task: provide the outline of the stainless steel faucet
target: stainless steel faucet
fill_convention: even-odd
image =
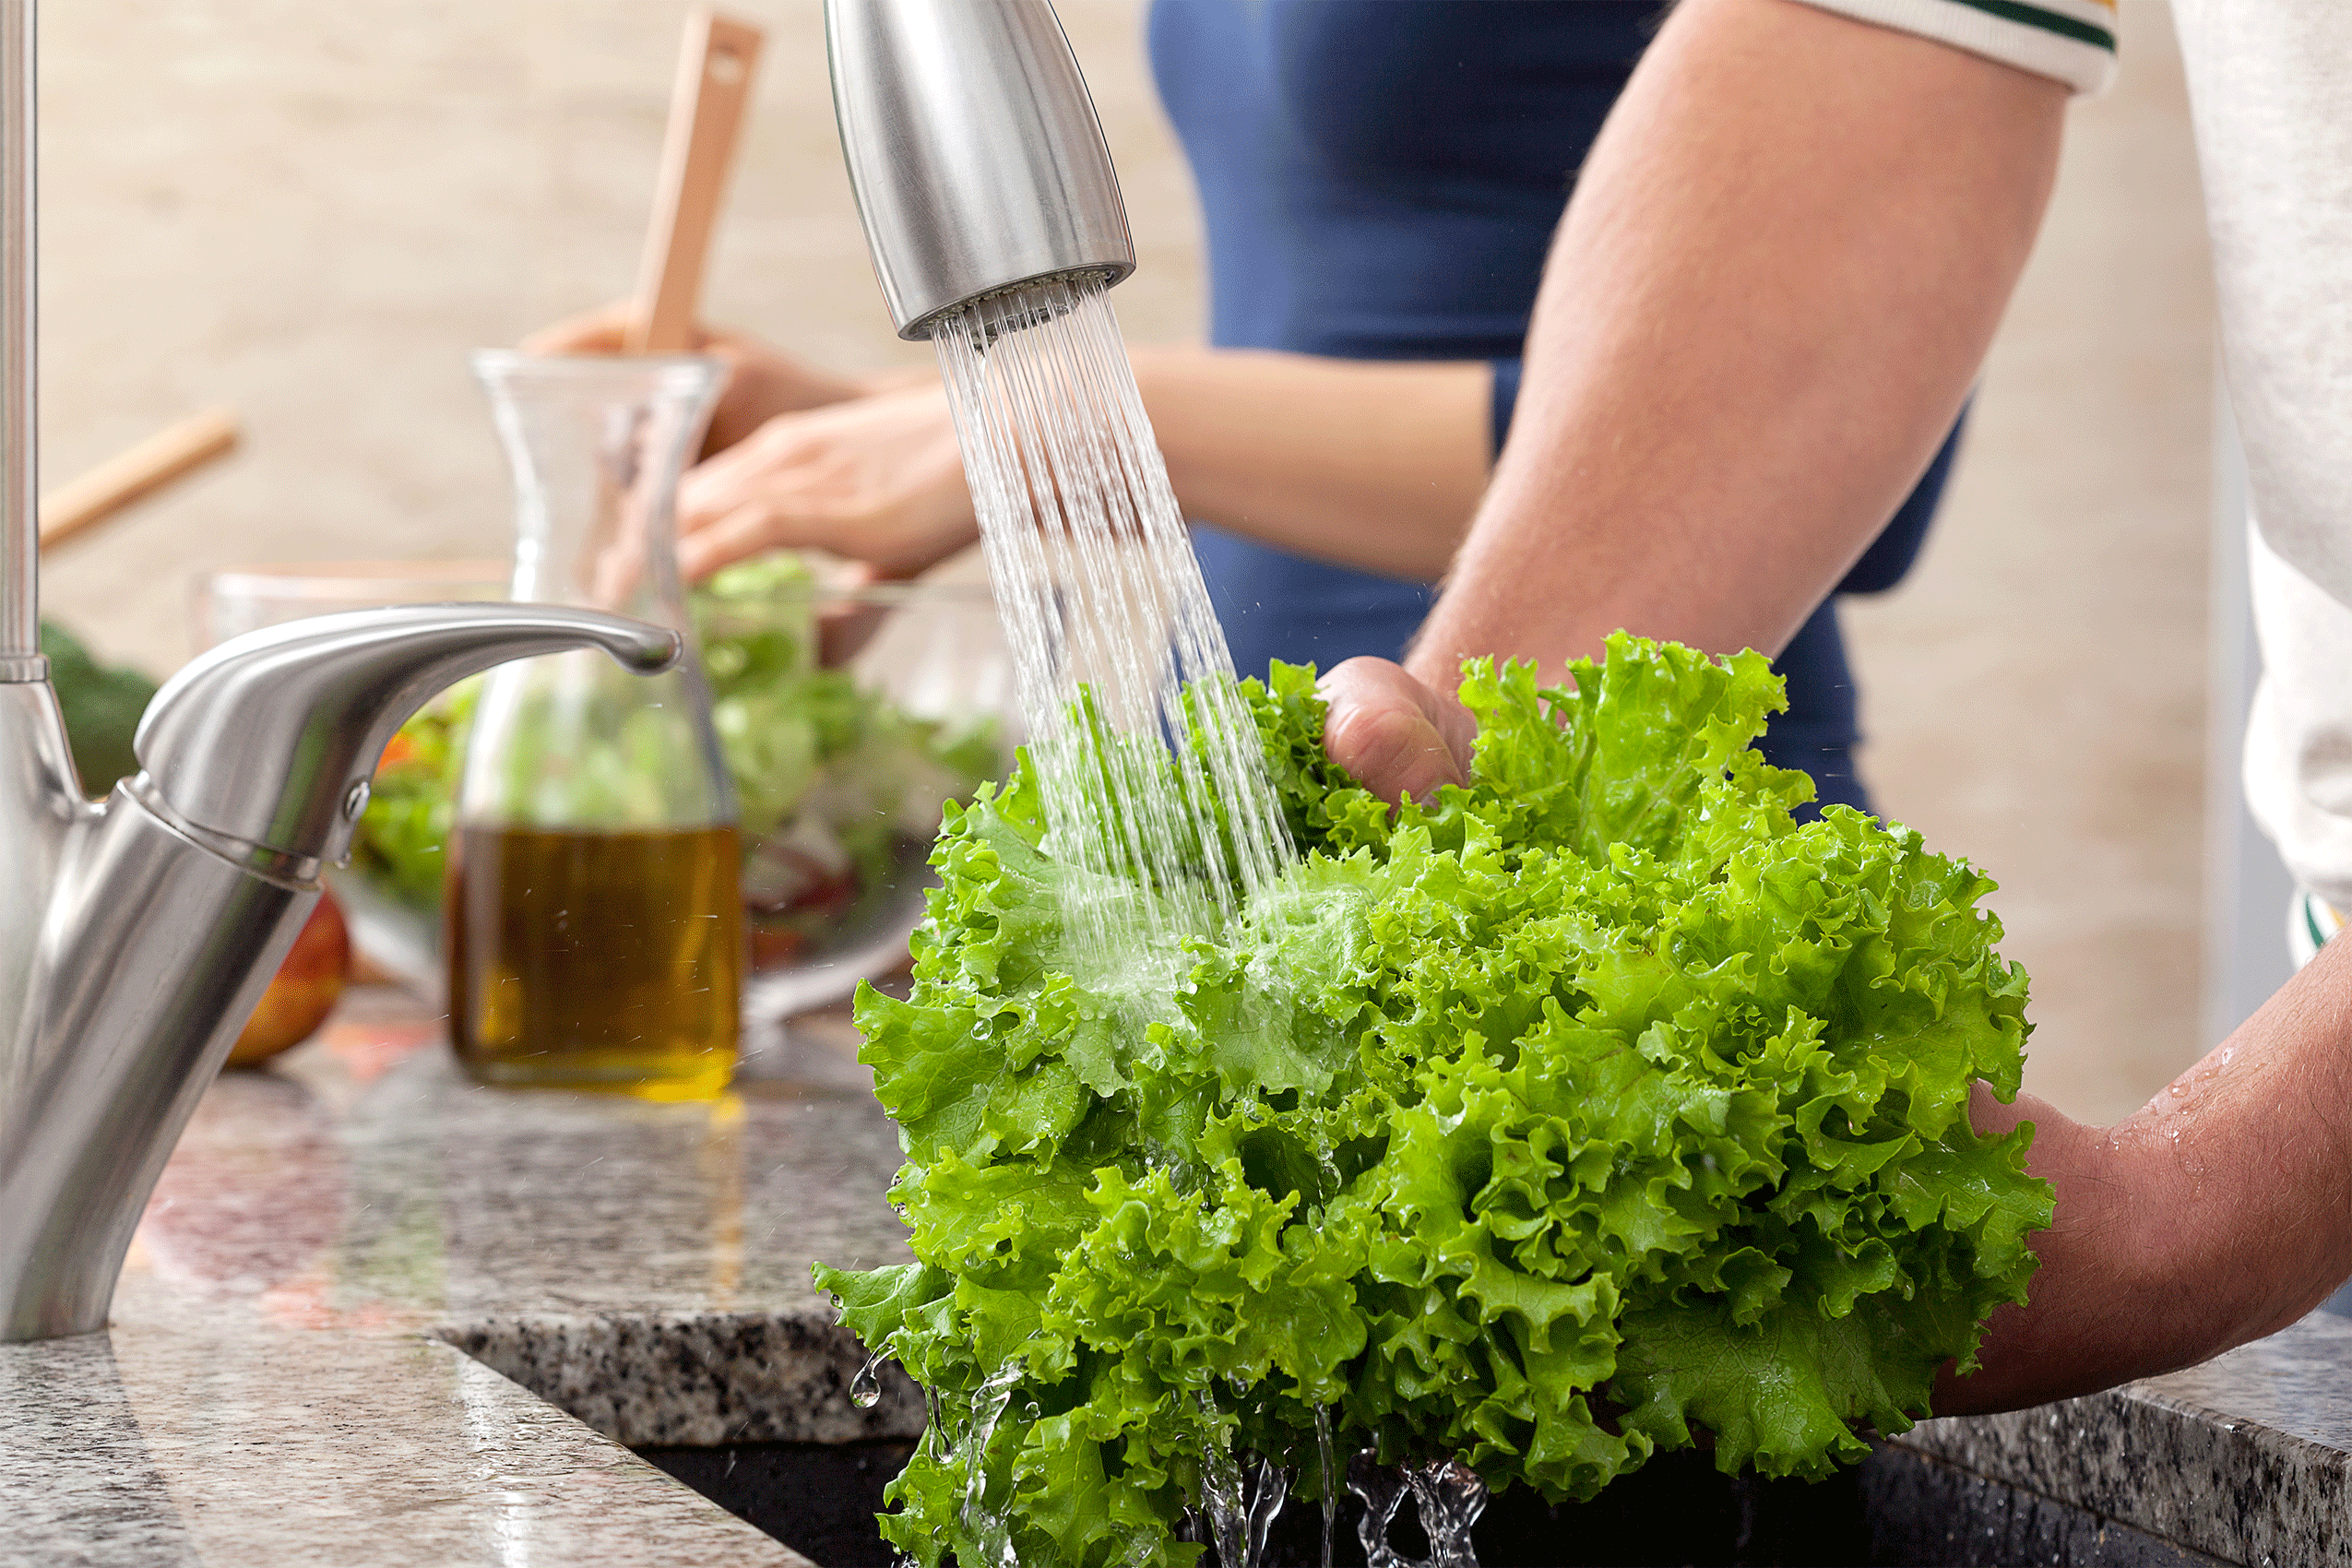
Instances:
[[[123,1257],[146,1200],[184,1123],[319,896],[321,868],[344,857],[384,743],[418,706],[453,681],[507,659],[592,645],[641,672],[666,669],[680,654],[671,631],[597,612],[528,605],[429,605],[320,616],[244,636],[183,669],[149,704],[134,742],[140,771],[95,805],[83,795],[38,639],[34,366],[33,0],[0,0],[0,1341],[40,1338],[102,1328]]]
[[[1048,0],[825,0],[828,50],[839,130],[870,251],[900,338],[929,339],[940,316],[980,297],[1045,278],[1090,272],[1116,284],[1135,268],[1132,241],[1106,142],[1072,50]]]

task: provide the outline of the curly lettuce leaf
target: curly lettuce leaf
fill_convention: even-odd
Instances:
[[[1312,671],[1280,666],[1245,689],[1301,861],[1235,921],[1143,966],[1133,983],[1080,984],[1064,957],[1060,914],[1075,871],[1047,851],[1029,765],[947,820],[909,997],[860,996],[864,1054],[909,1157],[893,1192],[920,1264],[861,1276],[820,1270],[855,1330],[933,1389],[939,1415],[893,1492],[887,1537],[928,1568],[950,1554],[1045,1564],[1191,1563],[1202,1550],[1173,1534],[1211,1456],[1245,1449],[1290,1465],[1316,1495],[1315,1417],[1389,1459],[1460,1455],[1491,1484],[1586,1499],[1657,1450],[1708,1441],[1724,1468],[1817,1476],[1925,1413],[1937,1368],[1972,1360],[1986,1313],[2024,1295],[2050,1193],[2023,1173],[2031,1128],[1981,1140],[1965,1118],[1973,1083],[2014,1095],[2027,1031],[2024,973],[2000,958],[1981,874],[1848,809],[1797,824],[1810,781],[1766,766],[1749,747],[1782,695],[1759,655],[1723,660],[1620,636],[1565,688],[1541,688],[1526,666],[1470,664],[1461,692],[1481,726],[1470,784],[1392,812],[1329,764]]]

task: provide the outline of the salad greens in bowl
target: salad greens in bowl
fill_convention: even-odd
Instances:
[[[945,581],[851,586],[828,585],[802,557],[778,553],[729,566],[692,590],[690,607],[719,741],[740,802],[751,980],[745,1004],[754,1021],[778,1019],[846,997],[858,982],[900,966],[932,879],[925,861],[945,802],[970,801],[979,784],[1005,771],[1019,728],[1010,663],[985,585]],[[466,732],[479,682],[466,682],[433,700],[387,745],[341,887],[369,955],[412,984],[437,986],[440,903]]]

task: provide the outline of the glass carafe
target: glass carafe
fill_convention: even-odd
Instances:
[[[561,655],[503,665],[484,680],[469,739],[445,902],[451,1036],[461,1062],[484,1083],[613,1089],[657,1099],[708,1098],[725,1088],[737,1059],[743,947],[736,802],[712,724],[707,684],[692,651],[674,671],[648,681],[599,656]],[[513,598],[609,610],[687,631],[689,624],[673,554],[673,493],[683,459],[698,446],[723,374],[718,361],[700,358],[562,358],[485,351],[473,359],[515,473],[517,504]]]

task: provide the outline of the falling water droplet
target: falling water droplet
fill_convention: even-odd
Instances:
[[[860,1408],[870,1408],[878,1404],[881,1395],[878,1369],[880,1364],[885,1358],[886,1352],[876,1352],[865,1361],[853,1379],[849,1391],[850,1404]]]

